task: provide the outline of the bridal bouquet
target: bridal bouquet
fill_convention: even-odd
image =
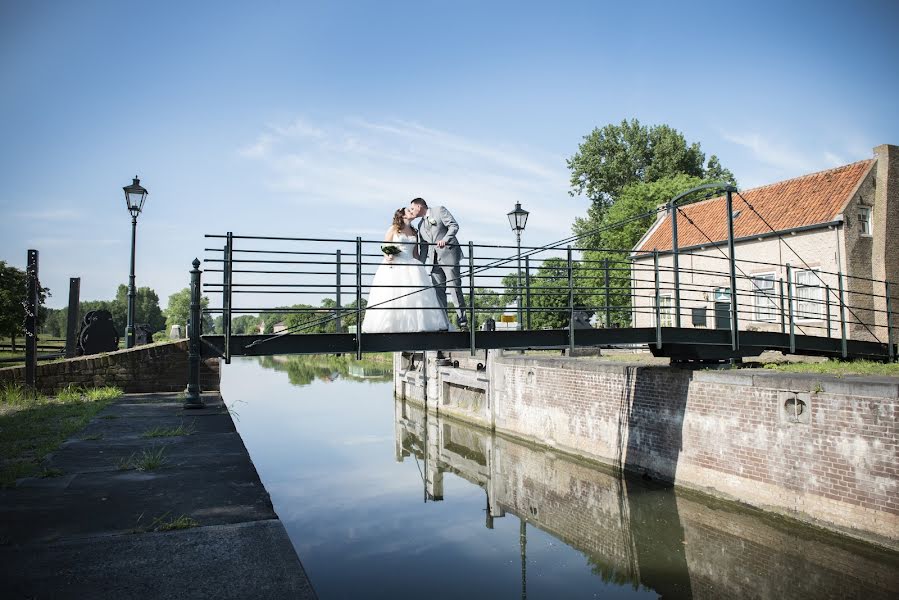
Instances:
[[[381,245],[381,251],[387,256],[395,256],[401,252],[400,248],[394,245]]]

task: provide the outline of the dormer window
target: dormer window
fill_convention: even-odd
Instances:
[[[872,235],[871,222],[871,207],[859,206],[858,211],[858,225],[860,230],[860,234],[868,236]]]

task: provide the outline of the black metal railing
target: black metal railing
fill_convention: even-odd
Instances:
[[[574,349],[577,329],[590,319],[590,326],[600,328],[655,328],[654,347],[662,348],[666,328],[728,330],[733,351],[741,349],[740,332],[767,331],[789,335],[789,352],[797,352],[797,335],[841,339],[841,356],[849,357],[848,340],[866,340],[884,345],[884,359],[895,360],[896,283],[757,260],[731,259],[721,249],[708,248],[685,251],[636,253],[629,249],[558,246],[521,247],[522,271],[518,288],[518,247],[501,245],[465,243],[460,271],[472,352],[484,321],[493,318],[497,330],[533,331],[545,329],[567,330],[567,345]],[[272,337],[311,333],[352,333],[361,357],[363,333],[360,326],[367,311],[393,309],[365,303],[373,288],[372,277],[385,259],[380,250],[382,240],[240,236],[231,233],[206,237],[225,241],[223,246],[206,248],[204,293],[218,300],[205,312],[221,318],[225,360],[230,360],[234,321],[241,315],[258,315],[269,322],[263,331]],[[421,289],[409,288],[403,295],[421,293]]]

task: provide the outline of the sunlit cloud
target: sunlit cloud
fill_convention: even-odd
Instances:
[[[393,211],[418,196],[447,207],[461,224],[461,239],[484,243],[513,243],[506,215],[518,201],[533,214],[525,237],[545,243],[568,236],[573,219],[585,212],[586,200],[568,197],[568,174],[564,158],[529,152],[500,141],[487,142],[401,120],[373,121],[355,118],[332,124],[313,124],[298,118],[285,125],[268,125],[253,142],[238,151],[241,156],[260,165],[260,185],[283,198],[284,205],[302,207],[319,206],[347,232],[367,230],[380,235],[388,225]]]
[[[725,133],[723,137],[728,141],[748,149],[755,160],[761,163],[800,173],[814,170],[816,166],[815,162],[808,153],[796,149],[785,143],[773,140],[757,133],[731,134]]]

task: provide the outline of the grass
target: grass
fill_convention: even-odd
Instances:
[[[131,533],[140,533],[160,531],[174,531],[192,528],[200,526],[200,523],[194,519],[186,515],[182,515],[176,518],[169,518],[170,511],[154,519],[148,527],[140,527],[139,524],[144,515],[142,513],[138,519],[138,526],[133,529]]]
[[[839,376],[848,375],[899,376],[899,363],[884,363],[864,360],[848,361],[829,360],[825,362],[809,363],[774,363],[766,364],[764,368],[783,372],[823,374]]]
[[[122,391],[115,388],[103,388],[92,396],[93,390],[81,390],[76,393],[75,388],[68,388],[56,396],[46,396],[19,384],[2,384],[0,388],[0,487],[14,487],[16,479],[40,474],[43,458],[74,433],[80,430],[113,399],[121,395]]]
[[[164,427],[156,427],[146,431],[140,436],[146,438],[171,437],[192,435],[191,434],[195,432],[195,424],[192,422],[186,427],[183,422],[176,427],[162,428]]]
[[[169,531],[186,529],[199,526],[199,522],[192,518],[185,515],[183,515],[177,518],[165,521],[158,519],[157,531]]]
[[[132,453],[130,456],[119,461],[118,466],[119,470],[128,470],[133,469],[139,471],[148,471],[155,470],[163,466],[167,461],[165,454],[165,450],[162,446],[157,448],[147,449],[143,450],[139,453]]]

